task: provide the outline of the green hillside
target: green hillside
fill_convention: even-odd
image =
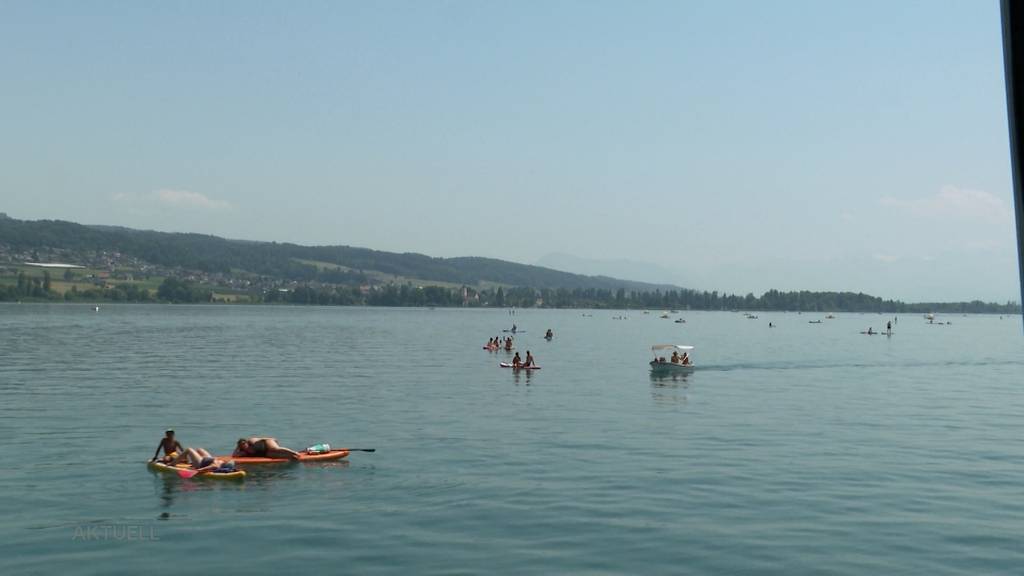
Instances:
[[[231,240],[209,235],[157,232],[106,226],[90,226],[55,220],[25,221],[8,218],[0,220],[0,245],[5,245],[13,251],[28,251],[46,248],[72,252],[115,252],[161,267],[227,274],[242,272],[297,281],[317,280],[335,283],[359,283],[376,274],[439,284],[476,286],[489,285],[524,286],[540,289],[589,289],[643,291],[663,290],[669,287],[605,277],[579,275],[541,267],[479,257],[437,258],[415,253],[395,253],[348,246],[308,246],[286,243]],[[328,268],[332,264],[340,268]]]

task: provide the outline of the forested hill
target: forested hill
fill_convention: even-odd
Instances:
[[[376,272],[411,279],[474,286],[489,283],[545,289],[588,289],[642,291],[666,290],[672,287],[598,276],[587,276],[489,258],[473,257],[437,258],[415,253],[394,253],[347,246],[307,246],[285,243],[231,240],[209,235],[147,231],[108,226],[88,226],[70,222],[49,220],[27,221],[0,217],[0,243],[15,251],[58,250],[70,253],[95,251],[116,252],[157,266],[226,274],[242,272],[293,280],[308,280],[318,276],[318,265],[329,264],[344,267],[354,274]]]

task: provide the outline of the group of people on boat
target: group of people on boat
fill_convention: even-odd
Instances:
[[[528,349],[526,352],[526,357],[525,361],[522,360],[518,352],[516,352],[511,364],[512,364],[513,369],[523,368],[527,368],[536,367],[536,363],[534,358]]]
[[[489,340],[485,348],[491,351],[495,351],[504,348],[504,350],[509,351],[513,350],[513,338],[509,337],[501,338],[496,336]]]
[[[671,358],[667,360],[663,356],[656,359],[657,362],[662,364],[667,363],[677,364],[687,366],[692,365],[692,361],[687,352],[684,351],[680,356],[679,351],[673,351]]]
[[[673,351],[673,353],[670,362],[683,365],[691,365],[692,363],[687,351],[686,353],[685,350],[681,356],[678,351]]]
[[[186,448],[177,440],[173,429],[167,429],[150,462],[160,461],[163,465],[176,466],[180,463],[187,462],[191,468],[199,473],[205,473],[234,468],[234,462],[212,456],[209,451],[201,447],[190,447]],[[297,451],[281,446],[275,438],[255,436],[237,439],[235,450],[231,453],[233,457],[254,457],[285,458],[297,461],[301,456]],[[161,459],[159,456],[162,449],[164,455]]]

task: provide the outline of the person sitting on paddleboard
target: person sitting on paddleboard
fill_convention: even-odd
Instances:
[[[535,362],[533,357],[529,350],[526,353],[526,358],[525,362],[524,367],[528,367],[527,368],[535,366]]]
[[[151,461],[156,461],[161,450],[162,449],[165,455],[164,459],[168,460],[184,450],[181,445],[175,438],[175,433],[173,429],[168,429],[165,433],[165,437],[161,440]]]
[[[191,447],[186,449],[166,463],[172,467],[181,462],[187,460],[192,468],[199,474],[215,471],[223,467],[227,462],[213,457],[210,452],[203,448],[193,448]],[[233,469],[233,462],[231,465]]]
[[[512,366],[513,368],[517,368],[521,367],[522,362],[520,356],[518,352],[516,352],[514,357],[512,361]]]
[[[251,437],[249,438],[241,438],[237,441],[233,456],[241,457],[245,456],[252,457],[287,458],[297,460],[301,457],[299,453],[291,449],[280,446],[275,438],[269,437]]]

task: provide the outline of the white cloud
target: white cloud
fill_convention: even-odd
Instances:
[[[173,208],[212,211],[230,210],[234,207],[228,202],[220,200],[212,199],[201,193],[184,190],[160,189],[146,194],[121,192],[112,194],[110,197],[113,202],[128,210],[139,212],[151,212],[155,209],[169,207]]]
[[[963,189],[952,186],[944,186],[937,195],[910,200],[905,200],[892,197],[883,197],[880,201],[882,206],[902,211],[917,217],[933,220],[948,220],[953,219],[981,221],[991,223],[1013,223],[1013,209],[1001,198],[988,192],[977,190]]]
[[[186,190],[160,189],[152,193],[153,198],[162,205],[174,207],[195,208],[207,210],[223,210],[231,208],[231,204],[225,201],[212,199],[200,193]]]

